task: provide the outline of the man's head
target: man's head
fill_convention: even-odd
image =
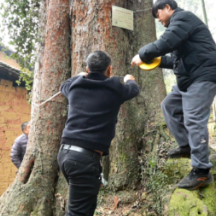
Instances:
[[[21,128],[24,134],[25,133],[27,136],[29,134],[30,130],[30,122],[27,121],[27,122],[22,123]]]
[[[96,51],[92,53],[87,57],[87,66],[86,68],[88,73],[93,73],[95,72],[103,74],[108,77],[110,77],[112,73],[111,59],[109,55],[105,52],[101,51]]]
[[[152,15],[160,21],[162,25],[166,27],[169,24],[171,16],[172,16],[175,10],[178,6],[175,0],[157,0],[153,6],[152,11]]]

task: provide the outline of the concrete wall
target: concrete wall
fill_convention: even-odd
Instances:
[[[10,154],[11,148],[16,137],[22,134],[21,127],[20,127],[23,122],[30,120],[30,106],[27,101],[27,90],[23,87],[13,87],[13,83],[10,81],[1,79],[0,82],[0,197],[2,194],[13,181],[15,177],[17,169],[11,161],[10,158]]]

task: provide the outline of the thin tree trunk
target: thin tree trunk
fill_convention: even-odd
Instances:
[[[11,186],[4,194],[1,198],[0,215],[9,216],[27,216],[31,215],[46,216],[52,215],[52,208],[54,197],[55,187],[58,168],[56,158],[60,143],[61,134],[67,114],[66,106],[67,102],[62,96],[58,96],[40,107],[32,105],[31,122],[31,127],[27,149],[25,157],[15,180]],[[38,59],[36,65],[34,77],[33,96],[33,104],[39,104],[41,103],[59,91],[60,84],[68,78],[70,74],[70,41],[69,36],[70,32],[69,15],[69,4],[68,0],[51,0],[46,2],[41,1],[40,21],[41,25],[41,40],[38,52]]]
[[[205,23],[208,27],[208,20],[206,11],[205,2],[204,0],[201,0],[203,13]]]
[[[216,118],[215,115],[215,100],[214,98],[212,106],[213,108],[212,113],[213,111],[213,122],[215,123]]]

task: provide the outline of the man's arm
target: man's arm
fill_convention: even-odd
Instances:
[[[125,84],[123,85],[122,86],[122,91],[121,89],[122,97],[124,101],[129,100],[137,96],[139,93],[140,92],[139,87],[135,81],[135,79],[131,74],[130,76],[129,74],[125,76],[124,79]]]
[[[71,78],[67,80],[61,85],[60,90],[63,95],[67,98],[67,97],[69,90],[70,85],[73,80],[73,78]]]
[[[174,21],[173,21],[160,38],[154,42],[142,47],[139,51],[138,53],[140,58],[143,62],[147,62],[151,60],[156,57],[162,56],[173,51],[181,45],[181,43],[187,40],[193,30],[192,26],[188,23],[191,23],[182,16],[180,16]]]
[[[161,68],[173,69],[173,57],[169,56],[162,56],[161,59],[161,64],[158,66]]]
[[[15,140],[14,144],[13,145],[11,150],[11,154],[10,157],[11,155],[11,160],[17,168],[19,168],[22,162],[21,159],[21,149],[20,145],[19,140]]]
[[[76,79],[78,78],[78,76],[87,76],[87,73],[85,72],[81,72],[76,76],[71,78],[70,78],[63,83],[60,88],[61,93],[67,98],[67,97],[71,83]]]

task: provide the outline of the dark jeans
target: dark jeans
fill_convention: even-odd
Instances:
[[[69,195],[68,208],[67,212],[64,216],[93,216],[97,205],[97,197],[99,190],[101,182],[100,181],[100,174],[102,170],[99,160],[96,159],[84,154],[75,151],[60,149],[58,156],[58,163],[62,172],[64,175],[69,185]]]
[[[208,130],[207,126],[210,113],[210,108],[216,94],[216,83],[207,81],[193,83],[188,89],[187,92],[180,91],[178,87],[174,85],[172,92],[168,94],[162,103],[162,108],[165,120],[167,125],[171,132],[174,136],[180,147],[189,144],[191,149],[191,163],[192,167],[197,168],[204,169],[208,169],[212,167],[212,165],[209,161],[209,152],[208,145],[209,139],[208,134]]]

